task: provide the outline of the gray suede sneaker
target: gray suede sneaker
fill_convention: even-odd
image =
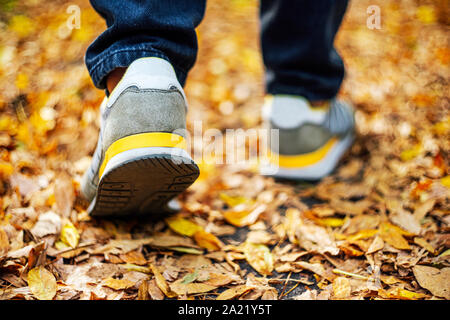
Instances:
[[[313,107],[304,97],[284,95],[276,95],[267,97],[263,112],[263,118],[268,129],[278,129],[279,141],[270,141],[269,163],[261,167],[261,173],[279,178],[298,180],[318,180],[330,174],[336,167],[340,159],[351,146],[354,138],[354,110],[349,104],[334,99],[317,107]]]
[[[82,193],[90,203],[88,211],[93,216],[112,215],[116,216],[131,215],[158,214],[167,210],[167,203],[191,185],[199,176],[199,169],[186,150],[185,134],[187,105],[185,95],[172,67],[167,61],[157,58],[143,58],[135,61],[130,65],[122,79],[110,95],[101,105],[101,127],[97,145],[90,168],[84,174],[81,185]]]

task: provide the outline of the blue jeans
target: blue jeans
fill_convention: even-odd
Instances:
[[[261,0],[260,6],[262,55],[266,71],[266,91],[271,94],[284,94],[301,95],[312,101],[332,98],[337,94],[344,76],[344,65],[333,44],[335,35],[340,25],[347,6],[348,0]],[[134,60],[144,57],[159,57],[167,60],[173,65],[180,83],[184,86],[188,72],[195,63],[198,48],[195,30],[204,16],[206,0],[91,0],[92,7],[106,20],[108,28],[88,48],[85,59],[87,67],[95,86],[102,89],[106,87],[106,76],[116,68],[129,66]]]

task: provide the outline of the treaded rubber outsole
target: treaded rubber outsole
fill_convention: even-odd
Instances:
[[[131,216],[158,215],[169,211],[167,208],[167,203],[185,190],[198,178],[200,172],[198,166],[190,159],[181,156],[164,154],[152,154],[124,162],[105,173],[100,180],[96,195],[88,209],[91,216]]]

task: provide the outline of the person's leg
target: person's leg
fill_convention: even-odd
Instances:
[[[108,27],[89,47],[86,53],[85,60],[88,69],[95,86],[102,89],[106,88],[106,77],[114,70],[121,67],[127,67],[135,60],[145,57],[158,57],[169,61],[174,68],[179,82],[184,85],[187,74],[195,62],[197,51],[197,41],[195,29],[202,19],[205,11],[206,0],[193,0],[189,1],[179,0],[148,0],[144,1],[132,0],[113,1],[109,0],[91,0],[92,6],[105,20]]]
[[[183,88],[188,71],[194,64],[197,52],[197,43],[195,29],[204,14],[205,0],[186,1],[182,0],[123,0],[119,1],[103,0],[92,0],[93,7],[106,19],[108,29],[95,40],[86,52],[86,63],[95,86],[109,89],[101,107],[101,121],[99,138],[90,167],[85,173],[81,182],[81,192],[89,202],[88,212],[93,216],[110,215],[158,214],[166,211],[168,202],[191,185],[199,175],[199,169],[192,159],[187,149],[186,134],[186,121],[187,103]]]
[[[261,0],[261,40],[263,59],[266,69],[266,90],[268,97],[263,114],[270,129],[278,129],[279,141],[271,141],[270,164],[263,173],[285,178],[314,180],[324,177],[333,171],[339,160],[352,143],[354,123],[353,111],[351,105],[335,100],[344,76],[344,65],[334,46],[334,38],[341,22],[347,6],[347,0],[298,0],[294,1],[280,0]]]
[[[293,1],[279,0],[261,0],[260,12],[261,18],[261,41],[263,58],[266,69],[266,91],[271,94],[285,94],[300,95],[311,101],[330,99],[337,94],[344,76],[344,65],[333,44],[335,35],[341,22],[347,6],[347,0],[297,0]]]

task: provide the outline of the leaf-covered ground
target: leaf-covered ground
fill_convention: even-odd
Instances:
[[[258,175],[256,166],[227,166],[201,162],[201,177],[181,198],[182,209],[179,214],[161,221],[93,219],[86,214],[86,204],[80,197],[79,182],[95,147],[99,127],[98,108],[104,93],[94,88],[83,63],[84,52],[90,41],[105,28],[104,23],[90,7],[88,1],[2,1],[0,23],[0,299],[415,299],[450,299],[449,132],[449,12],[446,1],[378,1],[381,11],[381,30],[366,28],[368,1],[352,1],[337,39],[337,47],[347,64],[347,74],[340,95],[353,102],[357,109],[357,141],[334,174],[316,184],[277,181]],[[186,91],[190,103],[188,126],[192,130],[196,121],[203,121],[203,129],[251,128],[261,126],[260,111],[264,96],[263,72],[258,39],[258,1],[228,1],[210,0],[204,21],[198,30],[200,50],[197,64],[190,74]],[[81,7],[81,29],[68,30],[66,23],[69,16],[65,9],[74,4]]]

